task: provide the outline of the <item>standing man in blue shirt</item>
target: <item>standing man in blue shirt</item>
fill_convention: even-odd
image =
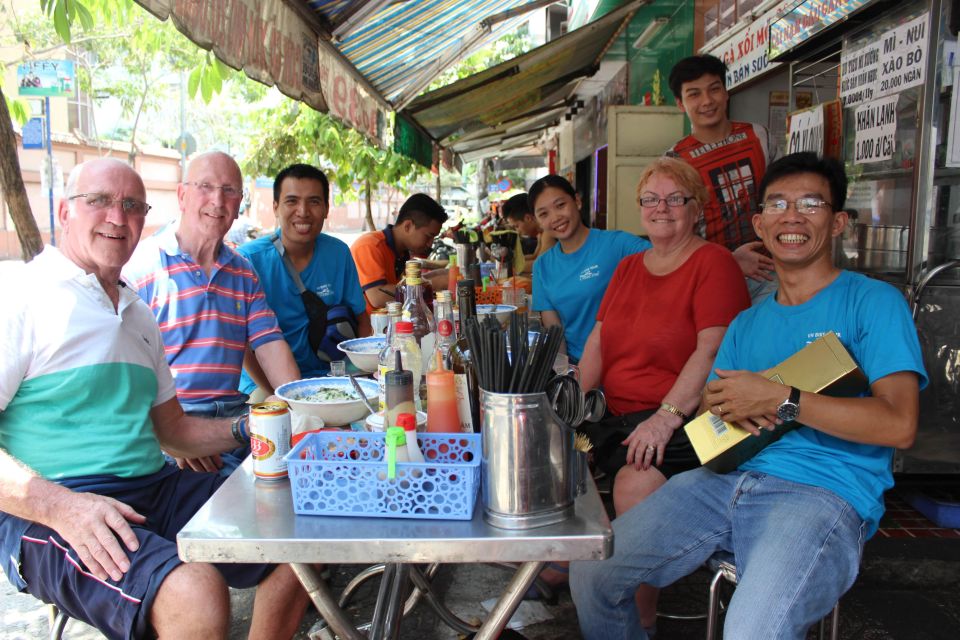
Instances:
[[[308,316],[299,291],[285,265],[281,251],[289,257],[305,288],[319,296],[328,307],[347,304],[358,319],[360,335],[370,335],[369,319],[355,266],[348,247],[344,242],[322,233],[323,226],[329,210],[329,182],[321,169],[305,164],[294,164],[282,170],[275,180],[273,205],[278,224],[278,231],[241,246],[238,251],[250,260],[261,281],[268,303],[275,313],[284,336],[304,377],[313,377],[327,374],[330,365],[320,359],[310,345]],[[265,386],[266,380],[255,358],[249,351],[245,360],[241,390],[248,394],[257,386]],[[277,237],[280,241],[279,249],[274,241]]]
[[[551,174],[538,179],[531,187],[528,194],[530,207],[541,228],[552,233],[557,238],[557,244],[537,259],[533,268],[533,309],[540,312],[542,324],[546,327],[557,325],[563,326],[567,354],[575,364],[581,357],[587,338],[595,323],[600,304],[609,282],[620,260],[629,255],[642,252],[651,247],[649,240],[621,231],[608,231],[592,229],[583,224],[580,213],[581,202],[572,185],[563,177]]]
[[[894,448],[910,448],[916,435],[920,389],[927,381],[913,320],[900,292],[886,283],[834,267],[831,241],[844,231],[849,216],[843,209],[848,184],[842,163],[799,152],[772,163],[758,189],[761,212],[753,216],[753,228],[773,257],[780,290],[736,317],[722,341],[701,407],[755,435],[794,421],[797,426],[731,473],[717,474],[703,467],[677,475],[613,523],[617,545],[614,555],[606,561],[572,563],[571,588],[585,639],[645,638],[633,597],[638,584],[663,587],[696,570],[717,551],[732,553],[738,569],[738,585],[725,618],[724,637],[804,639],[810,626],[828,613],[856,579],[864,543],[876,532],[883,509],[883,492],[893,486],[891,464]],[[834,332],[867,376],[870,389],[859,397],[831,397],[786,386],[756,373],[780,363],[826,332]]]

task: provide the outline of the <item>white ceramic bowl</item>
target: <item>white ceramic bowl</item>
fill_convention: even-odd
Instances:
[[[321,418],[327,426],[338,426],[347,425],[362,418],[369,413],[361,399],[352,400],[319,402],[304,399],[317,392],[321,387],[329,387],[356,393],[348,377],[325,377],[299,380],[282,385],[276,389],[276,395],[286,402],[294,413]],[[378,394],[378,385],[376,381],[365,378],[356,378],[366,397],[373,403],[377,402]]]
[[[338,345],[338,349],[347,355],[350,360],[358,369],[367,373],[372,373],[376,371],[378,367],[379,353],[386,344],[386,340],[384,336],[373,336],[348,340],[342,342]]]
[[[381,432],[384,431],[383,421],[384,421],[383,413],[375,413],[367,416],[365,423],[369,431]],[[418,411],[417,414],[417,431],[422,432],[426,430],[427,416],[426,412]]]
[[[491,304],[481,304],[476,306],[476,311],[478,320],[482,321],[485,316],[492,314],[504,329],[508,325],[512,314],[518,307],[511,305],[499,304],[495,305]]]

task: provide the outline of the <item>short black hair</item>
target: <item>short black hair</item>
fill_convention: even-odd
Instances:
[[[576,199],[576,191],[569,181],[564,177],[554,174],[548,174],[535,181],[528,193],[528,207],[531,212],[535,212],[535,203],[537,199],[543,192],[546,188],[551,187],[557,188],[563,191],[572,197]]]
[[[775,161],[768,167],[759,187],[759,202],[763,202],[767,191],[771,183],[790,176],[807,173],[823,177],[829,183],[831,194],[831,202],[834,211],[840,211],[844,208],[848,182],[844,166],[841,162],[832,157],[820,156],[812,152],[798,152],[783,157]]]
[[[316,167],[308,164],[297,163],[289,166],[280,171],[276,177],[273,187],[273,199],[274,203],[279,203],[281,194],[281,188],[283,181],[287,178],[316,180],[322,184],[325,204],[329,207],[329,182],[323,171]]]
[[[448,216],[443,207],[427,194],[417,193],[412,195],[404,202],[399,211],[395,224],[399,224],[409,219],[413,221],[415,227],[424,227],[432,221],[438,221],[441,225],[447,221]]]
[[[533,213],[529,205],[528,196],[525,192],[513,196],[504,202],[501,210],[504,217],[518,221],[523,220],[525,216]]]
[[[708,54],[692,56],[682,59],[672,67],[669,77],[669,87],[677,100],[682,99],[682,83],[695,81],[705,75],[713,75],[719,77],[724,86],[726,85],[726,76],[727,68],[725,63],[717,57]]]

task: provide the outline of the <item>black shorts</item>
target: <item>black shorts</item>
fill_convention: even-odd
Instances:
[[[152,637],[149,624],[150,608],[164,578],[182,562],[177,555],[176,534],[225,480],[216,474],[180,471],[161,475],[160,481],[108,493],[149,518],[144,525],[131,525],[141,545],[136,552],[127,551],[131,566],[120,581],[101,580],[88,571],[75,552],[57,532],[33,522],[19,540],[9,542],[19,545],[19,574],[26,583],[26,591],[43,602],[55,604],[68,615],[96,627],[108,638],[117,639]],[[230,586],[244,589],[258,584],[274,569],[275,565],[249,564],[221,564],[216,566]],[[7,525],[15,524],[9,516]]]
[[[620,416],[614,416],[608,413],[602,420],[596,423],[583,425],[577,430],[589,437],[594,446],[591,453],[595,466],[612,477],[626,464],[627,446],[620,443],[629,436],[639,423],[653,415],[658,409],[651,409],[627,414]],[[672,476],[700,466],[700,463],[684,429],[680,427],[675,430],[666,448],[662,464],[654,466],[668,479]]]

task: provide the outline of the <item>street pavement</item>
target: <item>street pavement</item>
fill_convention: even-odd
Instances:
[[[960,539],[875,539],[867,544],[860,578],[841,602],[840,638],[847,640],[956,640],[960,635]],[[502,568],[485,565],[443,566],[435,582],[450,608],[463,619],[477,621],[485,615],[481,603],[496,596],[508,582],[509,573]],[[0,638],[15,640],[37,640],[48,637],[47,608],[28,595],[16,594],[4,578],[0,587]],[[556,606],[523,605],[520,615],[547,615],[551,618],[523,628],[520,633],[531,640],[576,640],[581,638],[574,608],[568,593],[562,593]],[[705,610],[709,576],[702,571],[662,591],[661,612],[693,616]],[[415,640],[453,640],[463,637],[445,626],[423,601],[402,623],[401,638]],[[704,638],[705,624],[702,620],[658,620],[659,640],[690,640]],[[254,590],[240,590],[232,593],[234,615],[230,640],[246,638]],[[346,610],[359,622],[369,620],[378,583],[375,578],[360,588]],[[64,637],[70,640],[101,640],[103,636],[78,621],[69,622]],[[311,612],[297,636],[298,640],[325,640],[319,633],[318,616]],[[335,588],[342,588],[359,568],[344,566],[335,571],[332,581]]]

